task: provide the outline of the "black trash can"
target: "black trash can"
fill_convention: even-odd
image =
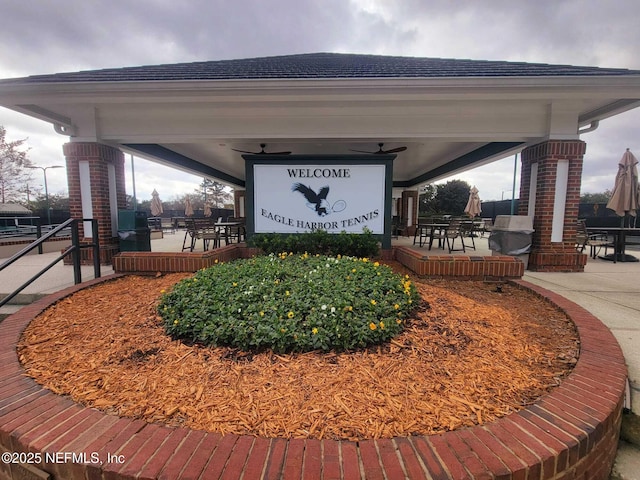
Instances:
[[[151,251],[150,236],[150,228],[139,228],[141,229],[129,230],[118,230],[119,246],[121,252],[128,251]]]
[[[119,210],[118,215],[118,228],[119,246],[121,252],[128,251],[151,251],[150,236],[150,229],[148,226],[147,216],[145,212],[141,211],[125,210]]]

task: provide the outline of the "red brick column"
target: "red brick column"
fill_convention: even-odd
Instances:
[[[419,196],[417,190],[406,190],[402,192],[402,209],[399,217],[407,221],[407,228],[404,233],[408,236],[413,236],[415,232],[418,216],[418,206]]]
[[[522,152],[522,164],[519,208],[518,215],[534,215],[533,228],[535,229],[528,269],[535,271],[583,271],[587,256],[576,251],[575,246],[583,157],[586,150],[586,143],[578,140],[550,140],[528,148]],[[566,183],[566,197],[558,196],[565,185],[561,177],[557,185],[559,164],[568,171]],[[564,214],[564,220],[553,231],[554,219],[557,224]],[[534,164],[538,170],[532,174]],[[529,211],[531,202],[534,212]],[[535,181],[531,183],[532,175]]]
[[[246,205],[245,203],[246,199],[246,190],[234,189],[234,216],[238,218],[246,218],[246,209],[245,211]]]
[[[118,149],[98,143],[82,143],[71,142],[63,145],[63,151],[66,158],[70,209],[71,217],[76,219],[91,218],[98,220],[98,236],[100,244],[100,259],[102,264],[110,264],[114,254],[118,253],[119,247],[118,237],[114,235],[112,218],[117,222],[117,209],[125,208],[126,204],[124,166],[124,154]],[[91,205],[90,212],[83,212],[83,205],[81,191],[81,162],[88,166]],[[109,182],[109,165],[113,165],[115,174],[115,193],[116,211],[112,213],[112,205]],[[83,262],[88,263],[92,262],[92,249],[83,249],[82,254]],[[80,228],[81,243],[92,243],[92,239],[86,236],[91,234]]]

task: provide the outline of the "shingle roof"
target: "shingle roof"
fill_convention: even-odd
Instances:
[[[0,80],[0,83],[21,83],[98,82],[208,80],[311,79],[348,78],[418,78],[457,77],[528,77],[551,76],[603,76],[640,75],[640,71],[615,68],[586,67],[532,63],[390,56],[328,53],[304,54],[214,61],[117,68],[31,76],[19,79]]]

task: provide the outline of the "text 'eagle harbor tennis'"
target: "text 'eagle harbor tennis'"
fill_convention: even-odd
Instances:
[[[261,209],[261,216],[277,223],[301,229],[310,230],[315,230],[319,229],[328,230],[336,230],[356,226],[362,224],[364,225],[368,221],[378,218],[380,214],[378,209],[356,217],[335,221],[315,222],[298,219],[294,219],[281,215],[270,212],[264,209]]]

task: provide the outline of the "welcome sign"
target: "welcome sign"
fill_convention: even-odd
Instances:
[[[321,229],[333,233],[344,231],[352,233],[361,233],[365,227],[375,234],[384,234],[386,165],[382,163],[376,164],[319,164],[296,163],[286,164],[254,163],[253,170],[254,201],[253,205],[254,229],[255,233],[295,233]]]

